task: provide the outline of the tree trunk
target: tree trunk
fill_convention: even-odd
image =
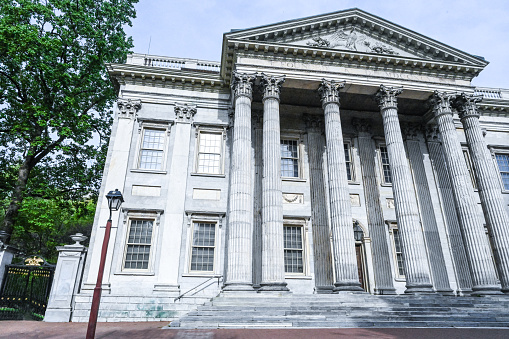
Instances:
[[[5,214],[3,225],[3,229],[7,234],[5,241],[6,244],[9,244],[11,236],[13,231],[15,218],[16,218],[23,199],[23,194],[26,188],[27,183],[30,172],[33,167],[33,156],[27,156],[19,170],[18,174],[18,178],[15,186],[13,192],[11,201],[9,206]]]

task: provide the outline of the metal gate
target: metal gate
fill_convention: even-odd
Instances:
[[[5,271],[2,285],[0,291],[0,320],[20,320],[25,319],[42,320],[46,309],[54,274],[55,266],[47,263],[40,257],[33,256],[24,260],[25,264],[15,264],[7,265]]]

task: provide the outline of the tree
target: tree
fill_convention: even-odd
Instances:
[[[119,63],[125,61],[128,51],[133,46],[131,38],[124,33],[123,25],[131,25],[131,19],[135,17],[134,5],[139,0],[0,0],[0,192],[10,200],[3,219],[3,228],[10,236],[23,199],[27,196],[42,196],[79,197],[97,189],[102,164],[96,160],[104,155],[111,124],[110,108],[116,96],[116,90],[112,85],[106,69],[106,63]]]

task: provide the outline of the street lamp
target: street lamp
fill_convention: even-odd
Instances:
[[[121,192],[116,189],[114,191],[110,191],[106,196],[108,202],[109,214],[109,218],[107,222],[102,248],[99,268],[96,285],[94,289],[90,315],[88,325],[86,339],[94,339],[95,335],[98,313],[102,288],[102,283],[105,264],[108,245],[111,231],[112,218],[112,212],[118,210],[124,201]]]

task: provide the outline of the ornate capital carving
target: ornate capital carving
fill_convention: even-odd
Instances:
[[[352,120],[352,125],[356,130],[359,135],[367,136],[371,136],[372,134],[372,121],[368,119],[359,119],[355,118],[353,119]]]
[[[197,110],[196,106],[194,105],[183,104],[175,103],[175,107],[174,109],[176,117],[176,122],[191,123],[193,120],[194,115],[196,114]]]
[[[285,76],[270,76],[263,73],[261,75],[261,88],[263,95],[263,100],[270,98],[274,98],[279,100],[281,87],[285,80]]]
[[[401,126],[402,134],[406,140],[418,140],[418,135],[421,130],[421,125],[414,123],[407,123],[409,122],[401,124]]]
[[[318,89],[321,99],[323,107],[330,103],[335,103],[340,104],[339,90],[345,86],[345,82],[338,82],[331,80],[322,79],[322,81]]]
[[[441,139],[439,129],[437,125],[435,124],[430,124],[432,125],[427,125],[425,129],[425,137],[427,142],[441,142]]]
[[[257,109],[253,109],[252,112],[251,119],[252,117],[252,126],[256,129],[261,129],[263,126],[263,111]]]
[[[435,91],[428,101],[428,102],[435,117],[446,114],[452,114],[451,102],[456,96],[455,94],[451,93]]]
[[[462,94],[456,96],[452,102],[452,106],[457,109],[460,119],[464,119],[471,116],[479,118],[480,115],[477,108],[477,103],[481,101],[483,97],[481,96],[470,95],[465,93],[460,93]]]
[[[118,117],[133,119],[135,119],[137,115],[138,110],[141,108],[141,100],[138,99],[136,100],[119,98],[117,101],[118,113]]]
[[[238,73],[240,72],[232,71],[232,78],[231,87],[234,92],[235,99],[240,96],[245,96],[252,100],[252,87],[256,78],[256,74]]]
[[[317,132],[322,133],[324,130],[324,121],[323,116],[319,115],[316,115],[306,114],[303,116],[305,124],[307,130],[311,132]]]
[[[403,91],[403,87],[389,87],[384,85],[380,85],[380,87],[375,96],[376,99],[381,110],[389,108],[397,108],[397,96]]]

